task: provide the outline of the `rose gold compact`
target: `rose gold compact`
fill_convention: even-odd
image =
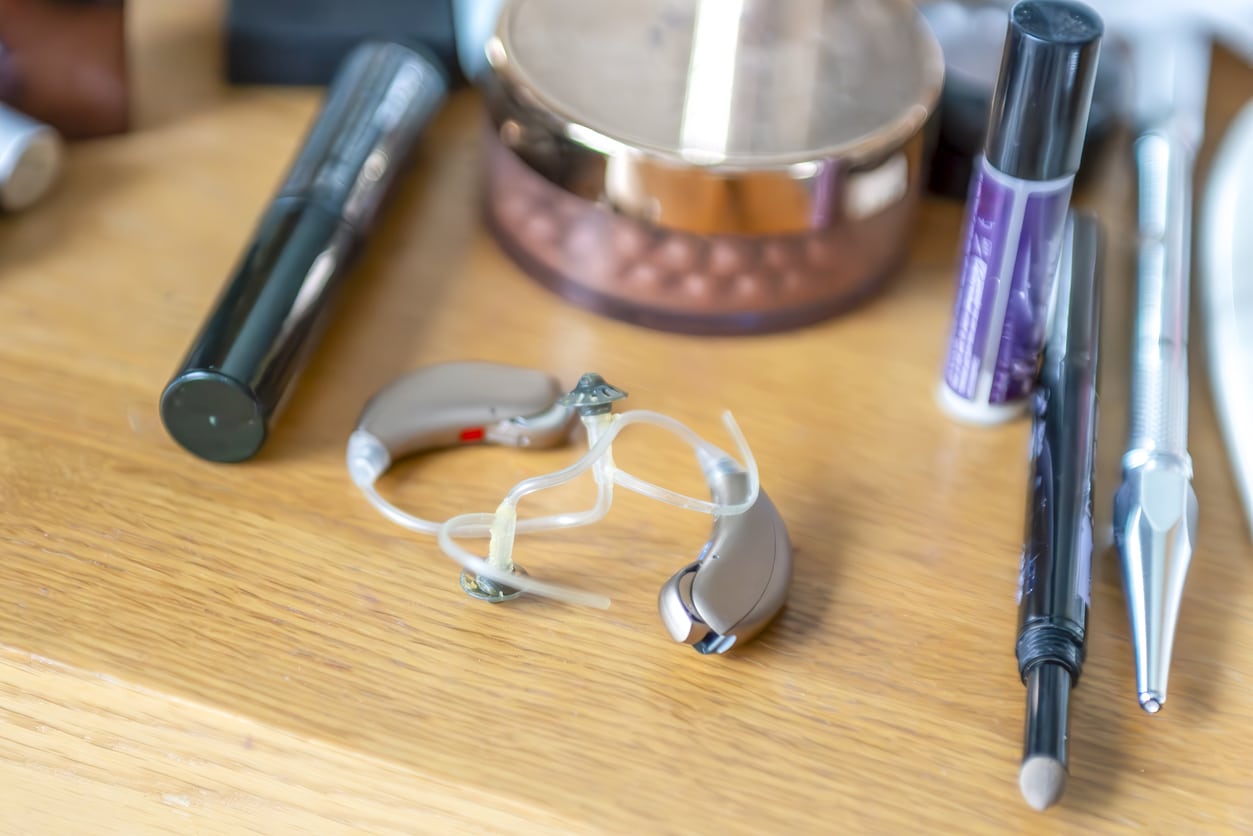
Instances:
[[[486,217],[501,245],[529,274],[579,305],[646,326],[699,333],[750,333],[794,327],[835,315],[875,291],[902,261],[923,171],[924,125],[936,104],[943,79],[943,60],[936,39],[910,0],[504,0],[495,35],[486,48],[490,71],[483,83],[492,123]]]

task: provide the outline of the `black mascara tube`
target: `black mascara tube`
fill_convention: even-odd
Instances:
[[[170,437],[193,454],[214,462],[238,462],[256,454],[325,327],[338,290],[359,253],[379,211],[417,141],[446,95],[448,82],[438,63],[422,52],[394,43],[366,43],[355,48],[343,62],[293,164],[178,370],[162,394],[159,410]]]
[[[1060,799],[1068,771],[1069,693],[1079,680],[1085,656],[1093,530],[1091,497],[1094,474],[1097,412],[1097,380],[1101,283],[1099,264],[1099,229],[1093,217],[1072,212],[1067,222],[1050,329],[1034,405],[1027,525],[1020,575],[1019,624],[1016,653],[1027,699],[1020,787],[1027,802],[1042,810]]]

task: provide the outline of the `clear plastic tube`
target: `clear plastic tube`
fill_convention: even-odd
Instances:
[[[704,466],[706,462],[723,460],[727,455],[702,439],[687,426],[668,416],[646,410],[634,410],[623,413],[593,416],[585,420],[589,431],[590,449],[576,462],[555,472],[523,480],[508,493],[494,514],[463,514],[448,520],[438,530],[440,548],[468,571],[508,587],[570,603],[606,608],[611,600],[605,596],[539,580],[513,571],[512,550],[516,532],[526,530],[517,520],[517,504],[524,496],[569,482],[592,467],[600,488],[596,505],[587,512],[543,518],[549,520],[564,518],[589,522],[605,517],[612,502],[612,485],[616,484],[651,498],[686,509],[721,516],[732,516],[744,512],[756,502],[760,490],[757,465],[745,438],[729,412],[724,413],[723,420],[739,449],[749,481],[749,492],[743,501],[735,503],[710,502],[665,489],[615,468],[611,456],[611,443],[626,426],[638,423],[649,423],[669,430],[693,446]],[[460,546],[453,538],[480,535],[490,531],[489,556],[485,559]]]
[[[585,526],[597,522],[607,514],[611,500],[611,482],[600,485],[596,506],[588,510],[520,520],[515,527],[519,533],[538,532]],[[399,526],[418,533],[437,537],[443,524],[422,518],[402,510],[380,495],[373,484],[361,485],[361,490],[371,505],[385,517]],[[490,534],[490,522],[476,526],[467,526],[458,531],[458,537],[484,537]]]
[[[615,415],[616,419],[580,460],[560,470],[520,481],[507,495],[504,502],[515,505],[524,496],[568,482],[585,471],[601,458],[617,436],[626,426],[636,423],[649,423],[670,430],[691,445],[696,451],[724,455],[715,447],[702,439],[684,424],[668,416],[647,410],[633,410]],[[743,466],[750,478],[750,492],[744,501],[736,503],[722,503],[700,499],[666,489],[614,468],[612,472],[615,483],[651,498],[689,510],[720,516],[732,516],[744,512],[755,503],[758,490],[756,462],[733,416],[727,411],[723,416],[724,423],[733,437],[744,459]]]
[[[598,489],[597,502],[591,509],[524,520],[516,523],[516,530],[522,532],[535,532],[583,526],[597,522],[607,514],[612,500],[612,478],[609,472],[598,467],[596,474]],[[412,531],[437,537],[443,524],[422,518],[402,510],[381,496],[372,480],[377,478],[372,470],[367,478],[357,480],[360,488],[372,506],[388,519],[400,526]],[[468,524],[458,531],[459,536],[472,537],[487,536],[491,534],[491,524],[473,525]],[[589,439],[594,432],[599,436],[599,430],[588,424]],[[607,457],[610,470],[612,466],[612,457]]]

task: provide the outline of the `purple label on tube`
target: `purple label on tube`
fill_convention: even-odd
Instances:
[[[1061,248],[1070,190],[1069,183],[1063,191],[1036,192],[1027,197],[1023,217],[990,398],[991,402],[1014,401],[1028,397],[1034,389],[1041,353],[1045,345],[1048,315]]]
[[[985,176],[981,165],[977,170],[970,190],[953,330],[945,376],[949,387],[964,398],[974,399],[978,390],[979,374],[992,324],[981,312],[993,309],[1007,242],[1004,232],[1008,227],[1014,192],[1002,188]]]
[[[980,160],[971,189],[951,340],[945,370],[945,382],[951,390],[966,400],[999,404],[1021,400],[1031,394],[1045,337],[1048,313],[1072,184],[1070,179],[1045,183],[1011,180]]]

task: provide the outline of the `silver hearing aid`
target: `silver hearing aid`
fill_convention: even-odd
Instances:
[[[489,362],[455,362],[424,368],[398,379],[369,400],[349,440],[346,460],[353,480],[388,518],[417,532],[436,533],[449,526],[423,520],[397,509],[377,494],[373,484],[393,462],[408,455],[461,444],[482,443],[534,448],[553,447],[568,441],[579,418],[587,425],[590,438],[604,422],[613,402],[626,396],[595,374],[584,375],[575,389],[565,394],[555,378],[538,371]],[[695,560],[678,571],[661,587],[658,603],[662,620],[672,637],[704,654],[722,653],[753,638],[779,613],[786,601],[792,573],[792,547],[784,521],[764,491],[738,462],[670,418],[651,413],[638,420],[680,429],[700,442],[696,456],[711,493],[713,509],[740,507],[740,513],[717,514],[710,538]],[[588,524],[608,511],[608,502],[597,512],[573,515],[517,522],[517,530],[538,530]],[[676,495],[624,474],[617,483],[667,502]],[[513,595],[479,596],[502,601]],[[593,447],[608,449],[609,438]],[[477,588],[464,582],[463,586],[474,595]]]
[[[786,603],[792,572],[792,546],[783,519],[765,492],[759,490],[757,499],[745,513],[716,519],[710,537],[695,560],[672,576],[660,589],[658,604],[662,621],[676,642],[691,644],[700,653],[724,653],[736,644],[750,640],[772,620]],[[747,479],[743,469],[715,465],[713,469],[703,469],[713,497],[732,501],[747,494]]]
[[[520,447],[549,448],[565,442],[577,416],[574,409],[556,404],[563,392],[555,379],[541,372],[488,362],[464,361],[431,366],[399,378],[377,393],[366,405],[348,442],[348,468],[356,484],[373,484],[394,460],[421,452],[474,442]]]

